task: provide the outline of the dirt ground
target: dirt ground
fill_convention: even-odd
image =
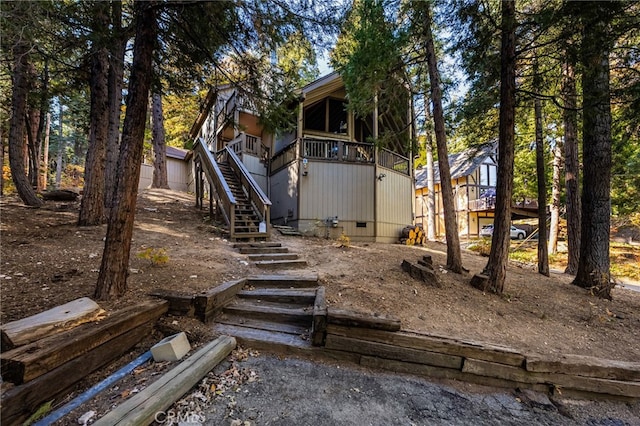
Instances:
[[[526,353],[553,354],[578,354],[625,361],[640,361],[640,292],[624,288],[614,288],[612,301],[602,300],[571,284],[571,277],[560,274],[544,277],[524,265],[509,265],[504,295],[485,294],[468,286],[471,275],[484,267],[487,259],[463,250],[463,264],[471,273],[464,275],[449,273],[441,268],[446,259],[445,245],[435,242],[419,248],[395,244],[355,243],[343,248],[335,241],[312,237],[287,237],[274,232],[272,238],[307,260],[309,265],[299,273],[317,273],[326,290],[328,305],[398,317],[405,329],[508,346]],[[19,319],[80,297],[92,297],[99,268],[106,226],[80,228],[76,226],[79,205],[75,203],[48,202],[40,209],[25,208],[16,197],[5,197],[0,200],[1,263],[0,272],[0,324]],[[208,219],[208,211],[194,209],[194,199],[188,194],[162,190],[144,190],[139,196],[127,294],[119,300],[98,302],[104,309],[111,311],[138,302],[155,289],[168,289],[191,293],[202,292],[226,281],[264,272],[247,261]],[[410,277],[400,266],[404,259],[414,262],[426,254],[432,255],[441,284],[440,288],[429,286]],[[160,328],[166,332],[177,330],[186,331],[193,346],[212,339],[210,328],[194,319],[165,317]],[[148,249],[165,249],[169,258],[164,266],[156,266],[136,255]],[[153,344],[163,336],[149,336]]]

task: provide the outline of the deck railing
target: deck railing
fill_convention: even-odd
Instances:
[[[290,144],[282,150],[275,154],[271,159],[271,174],[283,168],[297,159],[298,147],[298,141],[296,140]]]
[[[383,167],[392,170],[399,172],[403,174],[410,175],[409,159],[399,154],[384,148],[379,150],[378,157],[378,164]]]
[[[230,141],[227,145],[231,150],[239,156],[246,153],[262,158],[265,158],[268,152],[268,148],[262,143],[262,139],[260,137],[248,134],[243,132],[234,139]]]
[[[374,144],[327,139],[320,139],[304,138],[302,142],[301,153],[302,157],[310,159],[349,162],[373,162],[374,156]]]

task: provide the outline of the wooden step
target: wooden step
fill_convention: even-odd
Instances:
[[[233,244],[233,248],[255,248],[276,247],[282,247],[281,243],[275,242],[244,242],[242,243],[237,243]]]
[[[312,347],[309,339],[305,340],[296,335],[271,331],[256,329],[245,327],[216,323],[213,327],[213,331],[217,334],[229,335],[235,337],[238,343],[243,346],[266,351],[288,353],[309,353],[309,351],[317,351],[318,349]]]
[[[248,256],[249,260],[254,261],[264,261],[285,260],[296,260],[300,257],[294,253],[268,253],[266,254],[249,254]]]
[[[302,259],[295,260],[274,260],[256,261],[255,264],[258,267],[264,269],[272,269],[299,268],[303,268],[308,265],[307,261]]]
[[[298,305],[292,305],[276,304],[267,302],[257,303],[251,303],[251,301],[237,300],[234,303],[227,306],[223,309],[223,313],[238,315],[247,318],[266,320],[276,322],[289,323],[307,326],[311,326],[313,314],[313,308],[309,306],[302,308]]]
[[[246,277],[246,285],[252,286],[256,288],[308,288],[312,287],[314,288],[318,286],[318,277],[316,274],[302,275],[275,274],[273,275],[257,275]]]
[[[237,297],[248,299],[255,299],[274,302],[291,303],[297,303],[303,305],[310,305],[315,302],[316,294],[316,289],[314,288],[297,289],[281,288],[255,288],[251,290],[244,289],[237,293]]]
[[[238,251],[242,254],[265,254],[284,253],[288,253],[288,247],[241,247]]]
[[[275,322],[243,317],[228,313],[224,313],[215,319],[216,323],[231,325],[242,327],[251,328],[259,330],[271,331],[289,334],[298,336],[304,339],[308,339],[310,332],[310,328],[304,326],[286,323]]]

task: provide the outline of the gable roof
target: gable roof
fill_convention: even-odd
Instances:
[[[170,146],[166,146],[166,155],[168,158],[172,158],[180,160],[185,160],[187,159],[187,155],[189,151],[175,147]]]
[[[490,155],[497,155],[497,142],[493,141],[476,147],[469,148],[459,153],[449,154],[448,158],[449,162],[451,178],[456,179],[472,174]],[[416,189],[427,187],[427,170],[425,165],[415,171],[416,181]],[[434,183],[440,183],[439,167],[437,162],[434,162]]]

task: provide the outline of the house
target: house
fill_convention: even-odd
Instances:
[[[167,176],[170,189],[178,191],[189,192],[193,192],[193,177],[190,152],[186,150],[174,147],[166,146],[167,172]],[[138,189],[147,188],[151,186],[153,178],[153,164],[149,164],[145,162],[141,166],[141,170]]]
[[[195,141],[196,191],[198,198],[203,198],[205,177],[228,223],[241,219],[234,201],[237,197],[247,197],[244,207],[253,209],[255,217],[240,222],[252,221],[252,230],[242,229],[242,233],[256,233],[256,221],[267,225],[271,223],[291,226],[306,234],[336,238],[343,234],[354,240],[396,242],[403,227],[413,222],[413,183],[411,155],[404,147],[410,136],[409,95],[399,98],[404,99],[402,120],[375,112],[364,119],[358,118],[346,109],[347,99],[344,83],[338,73],[331,73],[300,89],[298,105],[292,105],[298,115],[294,131],[269,134],[260,126],[257,112],[251,107],[250,96],[231,86],[220,86],[209,93],[204,107],[189,133]],[[391,149],[377,147],[370,141],[382,134],[389,135]],[[229,185],[227,179],[239,181]],[[239,185],[244,190],[234,192]]]
[[[466,149],[462,152],[449,155],[449,163],[454,195],[454,203],[458,224],[459,235],[474,238],[478,237],[483,226],[492,224],[494,219],[497,176],[498,145],[495,141]],[[416,224],[421,224],[427,229],[427,171],[426,166],[416,170],[415,202]],[[441,237],[445,236],[444,213],[442,203],[438,162],[434,162],[435,225],[436,236]],[[512,204],[512,220],[537,217],[537,202],[526,199],[521,202]]]
[[[497,142],[483,144],[478,147],[473,147],[459,153],[449,155],[449,163],[453,189],[455,210],[457,215],[459,235],[470,237],[478,237],[481,227],[493,223],[495,200],[495,191],[497,179]],[[427,229],[427,171],[426,166],[416,170],[415,200],[416,224],[421,224]],[[441,195],[439,169],[436,161],[434,167],[435,223],[436,236],[441,237],[445,235],[444,215]]]
[[[277,136],[270,165],[272,211],[271,216],[274,223],[292,225],[304,233],[322,236],[336,237],[343,233],[353,240],[387,242],[397,242],[403,227],[413,223],[413,183],[411,154],[404,147],[409,138],[409,106],[408,95],[403,99],[404,116],[401,123],[396,123],[375,111],[369,117],[359,118],[347,110],[347,97],[344,84],[339,74],[334,72],[311,83],[301,90],[301,99],[298,109],[298,122],[295,131]],[[397,137],[389,145],[395,147],[391,149],[377,147],[369,141],[377,138],[384,132]]]

